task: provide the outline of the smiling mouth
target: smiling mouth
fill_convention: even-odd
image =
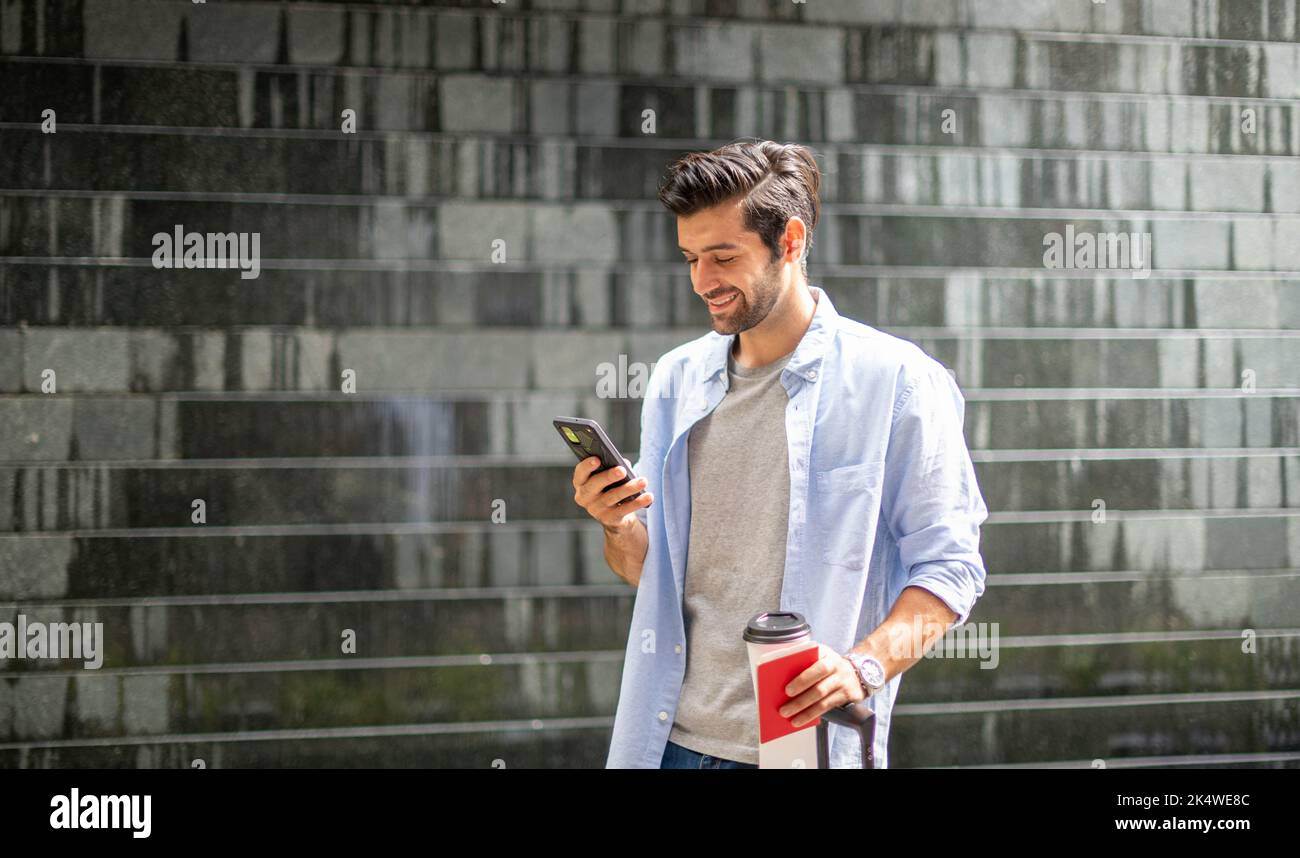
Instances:
[[[721,309],[730,305],[739,294],[738,290],[727,296],[716,301],[709,301],[707,302],[710,309]]]

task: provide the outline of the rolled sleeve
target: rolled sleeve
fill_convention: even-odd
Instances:
[[[979,550],[979,527],[988,515],[963,433],[964,399],[954,379],[939,362],[929,359],[905,384],[896,404],[887,456],[882,505],[891,533],[898,544],[901,565],[906,572],[905,586],[919,586],[941,598],[957,616],[956,625],[964,624],[985,586],[986,571]]]

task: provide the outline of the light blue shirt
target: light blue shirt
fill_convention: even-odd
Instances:
[[[984,589],[985,571],[979,552],[979,527],[988,515],[963,435],[964,397],[946,368],[915,345],[839,314],[823,288],[809,286],[818,303],[810,324],[780,376],[789,397],[786,413],[790,490],[787,543],[780,604],[755,609],[801,612],[812,627],[812,639],[843,654],[882,623],[904,587],[917,585],[939,596],[964,622]],[[682,606],[691,511],[687,442],[690,428],[715,408],[727,392],[726,359],[735,337],[712,332],[669,350],[653,367],[642,408],[640,449],[634,472],[646,478],[654,503],[636,513],[647,527],[648,549],[637,590],[607,768],[658,768],[674,719],[687,658]],[[901,674],[869,699],[876,720],[874,754],[876,768],[886,768],[890,718]],[[832,768],[861,768],[863,754],[853,729],[829,723]],[[735,498],[734,524],[745,527],[745,498]],[[746,468],[745,450],[737,449],[734,466]]]

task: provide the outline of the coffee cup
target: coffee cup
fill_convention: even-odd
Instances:
[[[770,654],[806,645],[811,640],[811,627],[802,615],[796,612],[759,612],[748,620],[743,636],[747,646],[751,675],[751,680],[756,702],[758,697],[757,672],[759,663]],[[816,730],[809,727],[767,742],[761,742],[759,748],[759,768],[815,768],[817,759]]]

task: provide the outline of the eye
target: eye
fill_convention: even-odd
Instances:
[[[728,264],[734,261],[737,258],[733,256],[725,259],[721,258],[717,258],[717,262],[720,264]]]

